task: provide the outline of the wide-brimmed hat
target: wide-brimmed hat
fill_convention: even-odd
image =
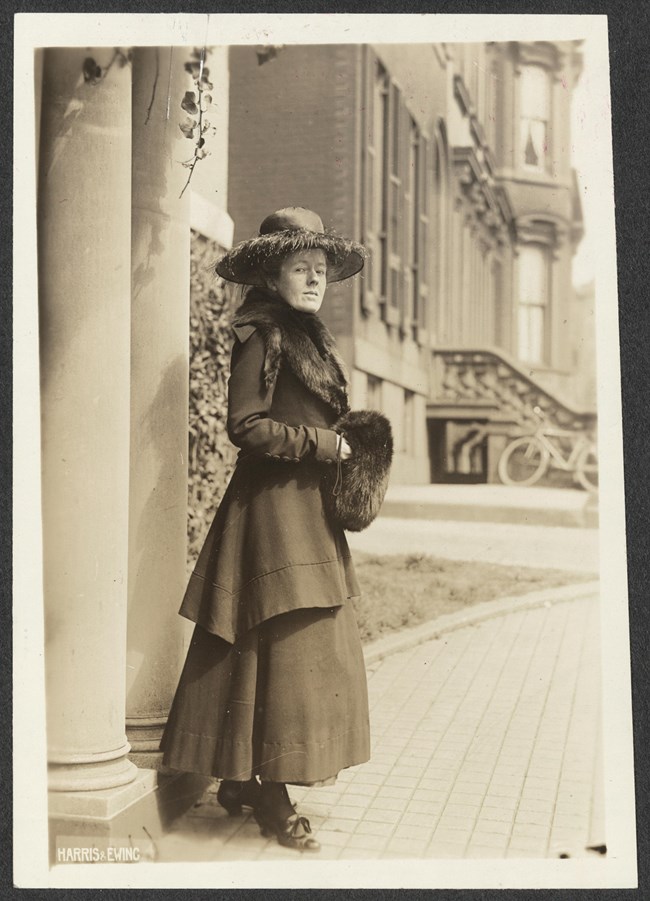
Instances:
[[[326,231],[319,215],[312,211],[301,207],[287,207],[270,214],[261,223],[258,235],[240,243],[227,253],[216,265],[216,273],[226,279],[240,284],[261,286],[265,285],[264,265],[297,251],[320,249],[326,254],[328,260],[327,281],[332,282],[344,280],[360,271],[364,264],[366,253],[362,245],[336,234],[330,230]]]

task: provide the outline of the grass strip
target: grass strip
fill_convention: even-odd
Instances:
[[[380,556],[356,552],[354,556],[355,566],[362,593],[361,599],[353,601],[362,642],[368,642],[392,632],[470,607],[475,604],[534,591],[593,580],[593,574],[566,572],[560,570],[510,566],[483,562],[449,560],[424,554],[390,555]]]

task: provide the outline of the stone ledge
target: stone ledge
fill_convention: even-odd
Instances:
[[[211,240],[215,241],[226,250],[232,249],[234,230],[234,223],[229,214],[212,203],[197,192],[191,192],[190,223],[192,228]]]

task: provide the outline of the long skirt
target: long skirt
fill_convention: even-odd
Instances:
[[[297,784],[311,784],[333,778],[341,769],[368,761],[370,750],[367,684],[359,634],[351,603],[337,608],[304,608],[280,614],[249,630],[232,644],[196,625],[161,744],[164,764],[173,768],[233,780],[246,780],[256,774],[265,780]]]

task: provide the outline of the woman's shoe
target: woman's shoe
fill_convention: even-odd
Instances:
[[[261,785],[253,779],[246,782],[241,782],[229,780],[222,780],[217,793],[217,802],[232,816],[241,815],[243,806],[254,809],[259,805],[261,798]]]
[[[285,818],[275,816],[259,806],[254,810],[253,814],[260,827],[262,835],[266,837],[275,836],[280,845],[297,850],[301,852],[306,851],[315,852],[320,850],[320,843],[311,836],[311,828],[308,818],[295,813]]]

